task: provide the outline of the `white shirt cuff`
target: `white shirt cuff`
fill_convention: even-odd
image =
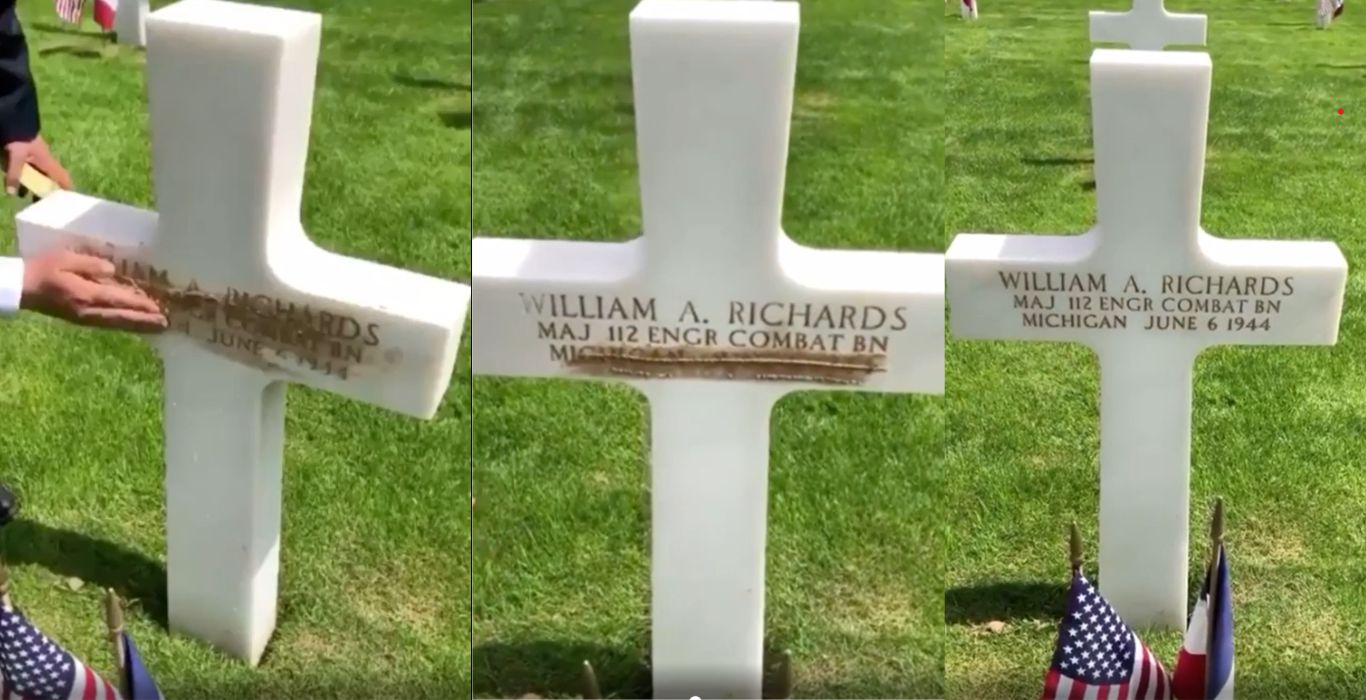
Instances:
[[[18,313],[22,294],[24,277],[24,260],[18,257],[10,258],[0,257],[0,316],[12,316]]]

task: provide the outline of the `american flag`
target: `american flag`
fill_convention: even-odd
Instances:
[[[1217,551],[1215,563],[1207,573],[1196,605],[1191,615],[1183,644],[1173,674],[1174,697],[1180,700],[1233,700],[1233,624],[1231,591],[1226,553],[1221,543]]]
[[[113,686],[78,659],[43,635],[20,613],[15,610],[6,596],[0,603],[0,672],[4,673],[0,681],[0,697],[4,700],[120,700],[120,696]]]
[[[1054,656],[1045,680],[1042,700],[1170,700],[1170,683],[1166,670],[1078,569],[1074,569],[1065,616],[1060,626]]]
[[[55,0],[55,6],[56,12],[60,19],[68,23],[77,24],[81,23],[85,0]]]

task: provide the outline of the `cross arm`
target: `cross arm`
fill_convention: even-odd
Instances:
[[[1192,353],[1213,345],[1286,345],[1333,344],[1336,340],[1347,271],[1345,258],[1334,243],[1219,239],[1199,231],[1194,255],[1172,255],[1172,249],[1157,249],[1150,254],[1117,258],[1098,254],[1099,228],[1080,236],[1005,236],[966,234],[957,237],[946,254],[952,332],[965,338],[1075,341],[1101,350],[1117,343],[1130,344],[1170,338]]]
[[[945,255],[948,303],[951,308],[950,331],[963,338],[1073,341],[1084,342],[1082,332],[1088,322],[1100,322],[1088,317],[1077,317],[1063,296],[1093,292],[1110,282],[1086,270],[1087,263],[1098,248],[1099,236],[1093,231],[1078,236],[1010,235],[969,233],[956,236]]]
[[[1248,307],[1255,311],[1259,305],[1265,313],[1253,316],[1266,321],[1258,327],[1266,332],[1249,331],[1223,332],[1214,338],[1210,344],[1332,345],[1336,344],[1348,270],[1346,258],[1336,244],[1324,241],[1272,240],[1246,240],[1217,238],[1201,231],[1199,245],[1209,269],[1201,271],[1215,279],[1244,281],[1242,298],[1248,298],[1248,291],[1255,292]]]
[[[271,250],[272,270],[282,289],[274,303],[276,320],[302,323],[313,358],[302,358],[287,350],[280,368],[297,373],[296,381],[424,419],[433,417],[449,385],[470,301],[470,287],[463,284],[326,251],[301,236],[281,238],[293,242],[293,249]],[[344,373],[327,369],[347,367]],[[282,314],[281,304],[292,310]],[[325,368],[320,373],[315,361]]]
[[[1149,0],[1157,5],[1154,9],[1141,7],[1144,0],[1135,0],[1135,9],[1124,13],[1097,11],[1089,12],[1090,39],[1093,43],[1112,42],[1127,44],[1130,49],[1159,51],[1170,45],[1205,45],[1207,33],[1207,19],[1205,15],[1168,13],[1162,6],[1162,0]]]
[[[632,281],[643,265],[643,239],[614,243],[480,237],[472,241],[473,272],[472,370],[478,374],[531,377],[582,376],[569,366],[579,348],[589,344],[621,343],[631,339],[612,337],[610,327],[658,320],[652,297],[632,292]]]
[[[26,256],[55,248],[87,246],[115,261],[121,274],[149,290],[167,311],[173,331],[189,335],[204,349],[282,377],[422,418],[433,416],[449,383],[469,301],[468,286],[338,255],[319,249],[302,235],[281,237],[287,248],[272,250],[272,258],[290,263],[271,270],[258,289],[206,286],[156,256],[158,213],[70,192],[60,192],[22,211],[16,219],[21,254]]]
[[[115,247],[134,257],[156,241],[158,217],[156,212],[67,191],[59,191],[20,211],[16,218],[16,233],[20,255],[26,258],[52,250],[88,246],[96,248]]]
[[[779,242],[779,262],[788,280],[797,286],[797,297],[820,299],[822,303],[841,307],[874,308],[892,311],[891,315],[903,321],[888,326],[884,371],[869,377],[857,389],[868,391],[899,391],[940,394],[944,391],[944,255],[923,253],[816,249],[800,245],[783,235]]]

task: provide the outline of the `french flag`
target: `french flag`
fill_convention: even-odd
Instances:
[[[1225,549],[1222,543],[1218,547],[1215,561],[1206,575],[1199,599],[1191,615],[1183,644],[1178,656],[1172,679],[1173,697],[1177,700],[1232,700],[1234,684],[1234,654],[1232,600],[1228,566]]]
[[[118,0],[95,0],[94,13],[94,20],[106,31],[111,31],[113,27],[116,13]]]

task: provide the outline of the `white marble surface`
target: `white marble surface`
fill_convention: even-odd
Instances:
[[[651,409],[652,658],[656,697],[759,697],[762,653],[769,418],[774,402],[787,392],[818,389],[932,393],[943,391],[943,256],[934,254],[823,250],[796,245],[782,230],[782,202],[798,43],[799,5],[788,2],[644,0],[630,16],[630,33],[644,234],[626,243],[475,238],[473,368],[476,374],[614,379],[630,382],[648,397]]]
[[[1347,270],[1344,256],[1332,242],[1219,239],[1200,228],[1200,210],[1212,65],[1204,53],[1096,50],[1091,60],[1092,102],[1098,223],[1080,236],[960,234],[946,253],[951,332],[958,337],[1080,342],[1097,352],[1101,371],[1100,520],[1100,569],[1102,592],[1130,625],[1181,628],[1186,614],[1188,500],[1192,365],[1198,352],[1214,345],[1331,345],[1336,341]]]
[[[114,31],[118,42],[122,44],[140,47],[146,47],[146,23],[149,12],[149,0],[118,0],[115,16]]]
[[[156,213],[69,192],[55,194],[20,213],[16,225],[23,255],[54,247],[92,244],[117,262],[127,276],[153,285],[170,307],[171,330],[153,340],[164,362],[169,615],[171,626],[255,664],[274,629],[279,559],[281,472],[286,382],[302,384],[422,418],[433,416],[449,384],[469,299],[468,286],[327,252],[308,240],[299,218],[322,17],[316,14],[207,0],[184,0],[148,17],[148,84]]]
[[[1132,8],[1125,12],[1111,12],[1093,11],[1089,13],[1091,42],[1118,42],[1126,44],[1132,49],[1159,51],[1170,45],[1204,45],[1206,41],[1206,31],[1207,19],[1205,15],[1171,13],[1164,8],[1164,0],[1133,0]]]

